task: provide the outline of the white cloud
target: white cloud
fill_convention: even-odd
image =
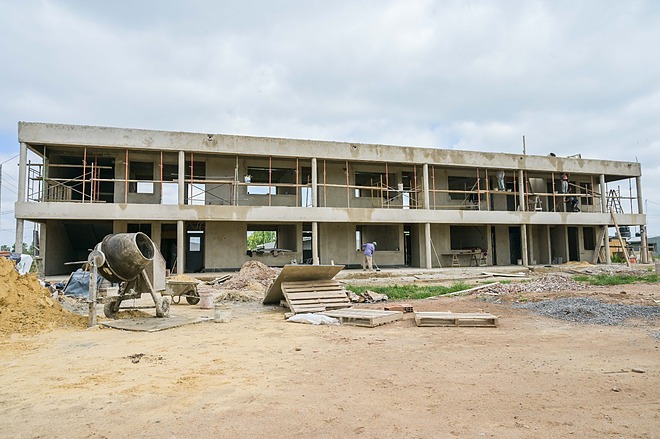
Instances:
[[[642,161],[646,199],[659,201],[660,179],[655,171],[660,164],[660,55],[655,46],[660,39],[660,3],[651,0],[558,2],[554,1],[513,2],[404,0],[368,1],[201,1],[175,2],[139,1],[90,2],[83,0],[0,0],[0,136],[1,140],[15,135],[16,121],[23,120],[303,138],[515,152],[519,152],[525,134],[529,153],[567,155],[579,153],[586,157]],[[15,142],[0,147],[8,156],[18,150]],[[651,233],[660,234],[660,219],[651,219]]]

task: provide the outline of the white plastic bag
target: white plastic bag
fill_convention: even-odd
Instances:
[[[304,313],[306,314],[297,314],[288,318],[287,321],[293,322],[310,324],[317,325],[339,325],[340,323],[338,319],[320,314]]]

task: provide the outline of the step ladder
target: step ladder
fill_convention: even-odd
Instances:
[[[616,213],[624,213],[621,205],[619,193],[615,189],[611,189],[608,194],[607,201],[607,206],[609,211]]]

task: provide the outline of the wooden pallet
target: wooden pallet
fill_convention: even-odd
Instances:
[[[498,317],[487,313],[463,313],[441,312],[415,312],[415,321],[418,326],[452,326],[475,327],[498,327]]]
[[[347,309],[341,309],[323,312],[321,314],[339,319],[341,324],[368,327],[373,327],[389,323],[403,319],[403,312],[399,311],[389,311],[365,309],[357,309],[349,308]]]
[[[338,281],[332,280],[323,280],[319,281],[282,282],[281,289],[287,306],[293,314],[302,313],[317,312],[350,307],[351,303],[346,294],[342,286]]]

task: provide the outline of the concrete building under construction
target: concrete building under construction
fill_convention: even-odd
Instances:
[[[339,142],[20,122],[18,128],[20,150],[18,199],[15,208],[17,249],[24,240],[24,221],[38,224],[38,249],[44,275],[70,273],[68,262],[85,260],[90,249],[107,234],[140,231],[148,234],[160,249],[170,269],[178,273],[236,269],[251,258],[275,267],[290,263],[337,264],[360,267],[363,243],[377,241],[375,260],[379,266],[439,267],[476,265],[547,264],[575,261],[608,262],[608,228],[615,225],[639,228],[645,241],[640,163],[565,157],[466,151]],[[254,232],[272,232],[273,241],[253,251],[247,248],[247,237]]]

